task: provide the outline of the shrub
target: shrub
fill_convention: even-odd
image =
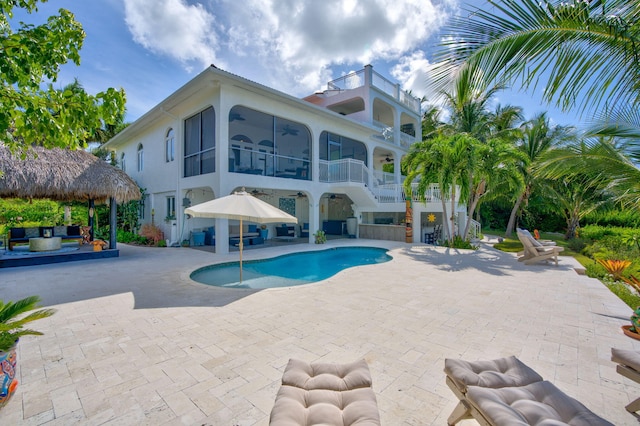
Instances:
[[[607,276],[607,272],[605,268],[601,265],[597,263],[593,262],[586,265],[585,264],[585,269],[586,275],[592,278],[602,279],[606,277]]]
[[[640,304],[640,297],[636,294],[626,285],[622,283],[618,282],[604,284],[624,302],[633,309],[636,309]]]
[[[608,274],[612,276],[614,280],[619,280],[622,276],[622,274],[627,267],[631,265],[631,261],[626,260],[610,259],[596,259],[597,262],[604,267]]]
[[[154,245],[158,245],[158,241],[164,241],[164,234],[162,230],[157,226],[153,224],[147,224],[142,224],[142,227],[140,231],[140,235],[146,238],[151,241]]]
[[[472,245],[470,241],[462,238],[460,235],[455,235],[452,242],[445,240],[442,245],[446,247],[461,249],[470,249],[475,250],[479,247]]]
[[[587,246],[587,244],[591,241],[584,238],[573,238],[567,241],[567,247],[571,250],[577,253],[582,253],[582,252]]]
[[[135,244],[148,245],[148,239],[142,236],[135,233],[118,229],[117,232],[117,241],[123,243],[131,243]]]

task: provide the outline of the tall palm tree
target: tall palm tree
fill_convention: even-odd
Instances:
[[[636,107],[640,102],[640,3],[636,0],[549,1],[529,0],[487,0],[492,7],[470,10],[469,16],[453,19],[436,58],[441,62],[434,69],[431,90],[438,90],[446,86],[451,75],[471,73],[485,85],[494,84],[510,85],[518,83],[528,89],[544,86],[544,98],[566,110],[576,108],[584,113],[588,111],[595,118],[587,134],[595,136],[606,136],[631,139],[626,154],[640,159],[640,116]],[[631,182],[635,174],[635,170],[625,168],[630,174],[614,182]],[[599,167],[602,173],[607,169],[607,163],[592,162],[592,167]],[[635,190],[640,192],[640,181],[636,181]]]
[[[439,135],[434,138],[421,142],[412,145],[411,150],[404,159],[408,173],[405,182],[405,190],[407,194],[412,192],[411,186],[414,181],[418,182],[417,191],[423,198],[432,183],[439,183],[444,222],[448,240],[452,243],[455,232],[455,210],[456,198],[459,198],[460,202],[465,202],[470,189],[469,170],[474,168],[477,160],[477,154],[478,140],[464,133],[453,135]],[[450,208],[447,213],[446,198],[450,200]]]
[[[452,74],[468,68],[481,70],[473,74],[485,84],[510,85],[519,81],[527,88],[534,87],[544,78],[544,96],[549,102],[555,101],[564,108],[570,108],[584,100],[583,108],[597,107],[604,100],[614,100],[620,105],[640,102],[640,85],[638,79],[640,68],[640,4],[635,0],[550,1],[528,0],[487,0],[492,7],[471,9],[469,16],[455,18],[448,27],[450,33],[444,33],[442,48],[435,56],[442,61],[435,69],[433,81],[437,87],[444,87]]]
[[[524,155],[524,160],[520,165],[520,173],[524,181],[524,186],[518,195],[513,206],[509,219],[505,233],[507,237],[511,236],[515,227],[515,222],[517,214],[523,205],[526,205],[529,197],[535,189],[543,187],[545,183],[545,179],[538,179],[533,170],[538,164],[543,154],[550,150],[560,146],[573,138],[572,128],[564,126],[552,126],[545,112],[536,116],[524,124],[521,130],[522,136],[518,144],[518,148]]]

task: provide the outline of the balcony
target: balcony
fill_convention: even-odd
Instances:
[[[373,70],[371,66],[366,66],[365,69],[351,73],[331,81],[327,85],[328,90],[325,94],[329,95],[343,91],[350,90],[365,86],[369,80],[370,85],[380,90],[390,96],[413,112],[420,114],[420,100],[408,92],[401,89],[398,84],[392,82]],[[371,73],[368,79],[367,72]]]

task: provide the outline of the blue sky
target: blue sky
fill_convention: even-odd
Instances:
[[[378,72],[419,96],[425,94],[426,68],[430,62],[430,54],[439,41],[439,30],[453,13],[461,13],[460,7],[469,3],[455,0],[210,0],[50,0],[40,6],[37,15],[25,15],[17,9],[14,21],[39,23],[62,7],[73,12],[87,34],[81,54],[81,65],[68,64],[63,67],[56,84],[61,87],[77,78],[89,93],[96,93],[109,87],[124,88],[127,94],[127,121],[133,121],[211,64],[230,72],[298,97],[304,96],[325,87],[326,82],[369,64]],[[511,90],[499,94],[494,102],[522,106],[528,118],[539,112],[549,111],[549,116],[556,124],[578,124],[576,115],[562,113],[541,103],[537,94]],[[471,0],[481,6],[485,0]]]

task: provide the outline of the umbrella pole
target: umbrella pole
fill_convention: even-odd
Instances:
[[[240,219],[240,239],[239,243],[240,261],[239,259],[240,267],[240,283],[242,283],[242,265],[243,245],[243,221],[244,220]]]

